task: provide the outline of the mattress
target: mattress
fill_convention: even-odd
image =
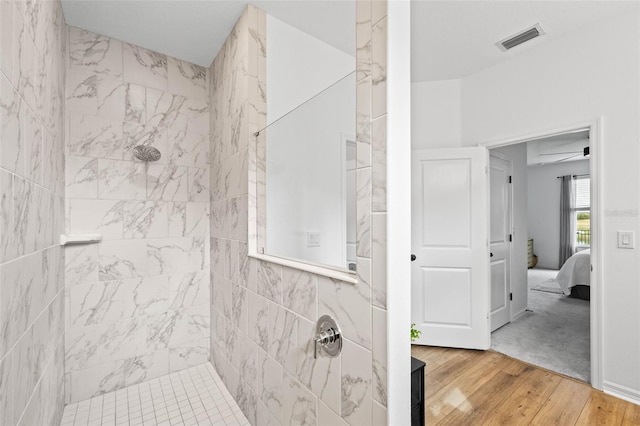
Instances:
[[[579,252],[570,257],[561,268],[556,277],[557,282],[559,283],[565,295],[571,295],[571,287],[578,285],[583,285],[590,286],[590,250],[588,249]]]

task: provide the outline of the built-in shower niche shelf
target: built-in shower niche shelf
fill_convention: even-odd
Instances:
[[[63,246],[68,245],[83,244],[87,244],[96,243],[102,240],[102,233],[88,233],[84,234],[60,234],[60,245]]]

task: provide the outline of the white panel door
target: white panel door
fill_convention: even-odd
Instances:
[[[509,181],[511,174],[511,162],[505,159],[500,158],[491,154],[490,159],[489,177],[490,181],[490,255],[491,285],[491,332],[510,322],[510,284],[511,268],[510,264],[511,254],[511,237],[512,232],[511,219],[511,189]]]
[[[488,154],[484,147],[434,150],[418,150],[412,152],[412,252],[417,258],[412,264],[412,321],[422,333],[420,339],[414,342],[418,344],[477,349],[488,349],[490,345],[489,313],[488,208],[487,166]]]

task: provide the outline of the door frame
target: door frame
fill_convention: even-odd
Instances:
[[[601,149],[603,117],[599,117],[593,120],[585,121],[559,127],[542,130],[506,139],[476,143],[477,145],[490,149],[526,142],[530,140],[553,136],[574,131],[588,129],[590,141],[590,156],[589,160],[590,168],[591,202],[591,265],[592,269],[590,277],[590,347],[591,381],[592,388],[603,390],[603,333],[602,314],[603,310],[602,303],[602,252],[601,248],[602,234],[602,218],[604,214],[602,200],[602,181],[601,177],[602,163]]]
[[[492,156],[501,160],[509,162],[510,175],[513,175],[513,161],[505,155],[499,152],[494,151],[487,147],[488,151],[489,159],[488,165],[489,169],[488,186],[490,192],[491,190],[491,182],[490,178],[491,170],[491,158]],[[514,235],[514,220],[513,216],[514,206],[514,200],[513,185],[509,185],[508,193],[509,197],[508,202],[508,213],[509,229],[511,234]],[[507,291],[511,292],[513,277],[512,271],[513,249],[513,244],[508,245],[509,258],[508,269],[507,273],[509,274],[509,286]],[[514,321],[515,317],[512,311],[511,301],[508,301],[509,311],[509,323]],[[489,220],[489,228],[488,232],[489,240],[489,245],[491,245],[491,220]],[[489,209],[489,218],[491,218],[490,201],[488,205]]]

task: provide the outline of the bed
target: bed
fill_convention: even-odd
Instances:
[[[567,295],[571,295],[578,298],[589,300],[590,287],[590,250],[586,249],[576,253],[567,260],[557,274],[556,279],[563,291]]]

